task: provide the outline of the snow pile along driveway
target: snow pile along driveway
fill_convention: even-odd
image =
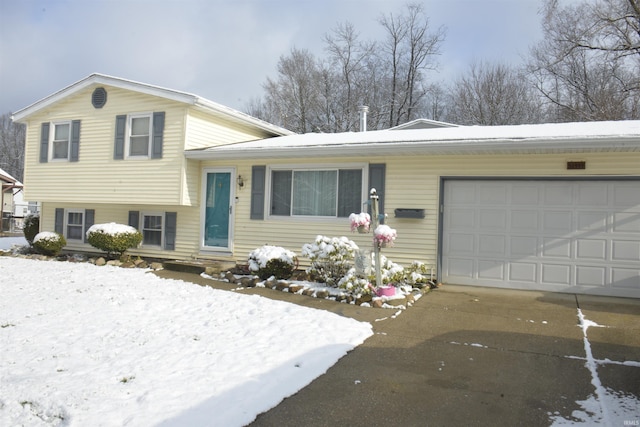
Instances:
[[[329,313],[254,296],[233,294],[179,281],[162,279],[148,272],[87,264],[0,257],[0,425],[131,425],[209,425],[240,426],[251,422],[256,415],[273,407],[323,373],[340,358],[372,334],[371,325]]]

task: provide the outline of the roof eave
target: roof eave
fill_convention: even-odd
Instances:
[[[185,151],[185,157],[189,159],[206,160],[232,160],[278,158],[288,158],[316,156],[328,157],[349,156],[380,156],[418,154],[447,155],[460,154],[489,154],[586,152],[619,151],[640,151],[640,139],[633,137],[624,137],[616,138],[604,137],[587,139],[582,138],[560,139],[521,140],[474,140],[434,142],[373,143],[361,144],[349,144],[334,146],[265,147],[247,149],[227,147],[218,147],[211,149]]]

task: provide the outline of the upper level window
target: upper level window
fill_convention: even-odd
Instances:
[[[150,141],[152,133],[152,123],[151,114],[145,114],[143,115],[130,115],[128,118],[128,131],[127,146],[126,148],[128,157],[133,157],[137,156],[146,157],[150,157],[150,152],[151,146]]]
[[[53,160],[69,160],[70,145],[70,138],[71,134],[70,129],[70,122],[65,122],[63,123],[53,123],[53,132],[50,133],[51,140],[50,145],[51,149],[50,158]]]
[[[274,216],[301,216],[324,217],[347,217],[353,212],[360,212],[362,203],[363,168],[356,169],[323,169],[319,170],[301,169],[273,169],[271,173],[270,214]]]

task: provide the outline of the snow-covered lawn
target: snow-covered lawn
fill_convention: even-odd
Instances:
[[[206,425],[239,426],[252,422],[256,415],[273,407],[323,373],[340,358],[372,334],[371,325],[329,313],[263,298],[220,291],[180,281],[161,279],[149,272],[80,263],[30,260],[0,256],[0,425],[137,426],[161,425],[166,426]]]

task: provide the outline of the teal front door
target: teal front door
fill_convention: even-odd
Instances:
[[[203,242],[205,248],[222,250],[231,249],[231,235],[232,191],[231,183],[232,181],[232,171],[217,171],[213,172],[207,171],[205,175],[204,213],[203,230],[204,237]]]

